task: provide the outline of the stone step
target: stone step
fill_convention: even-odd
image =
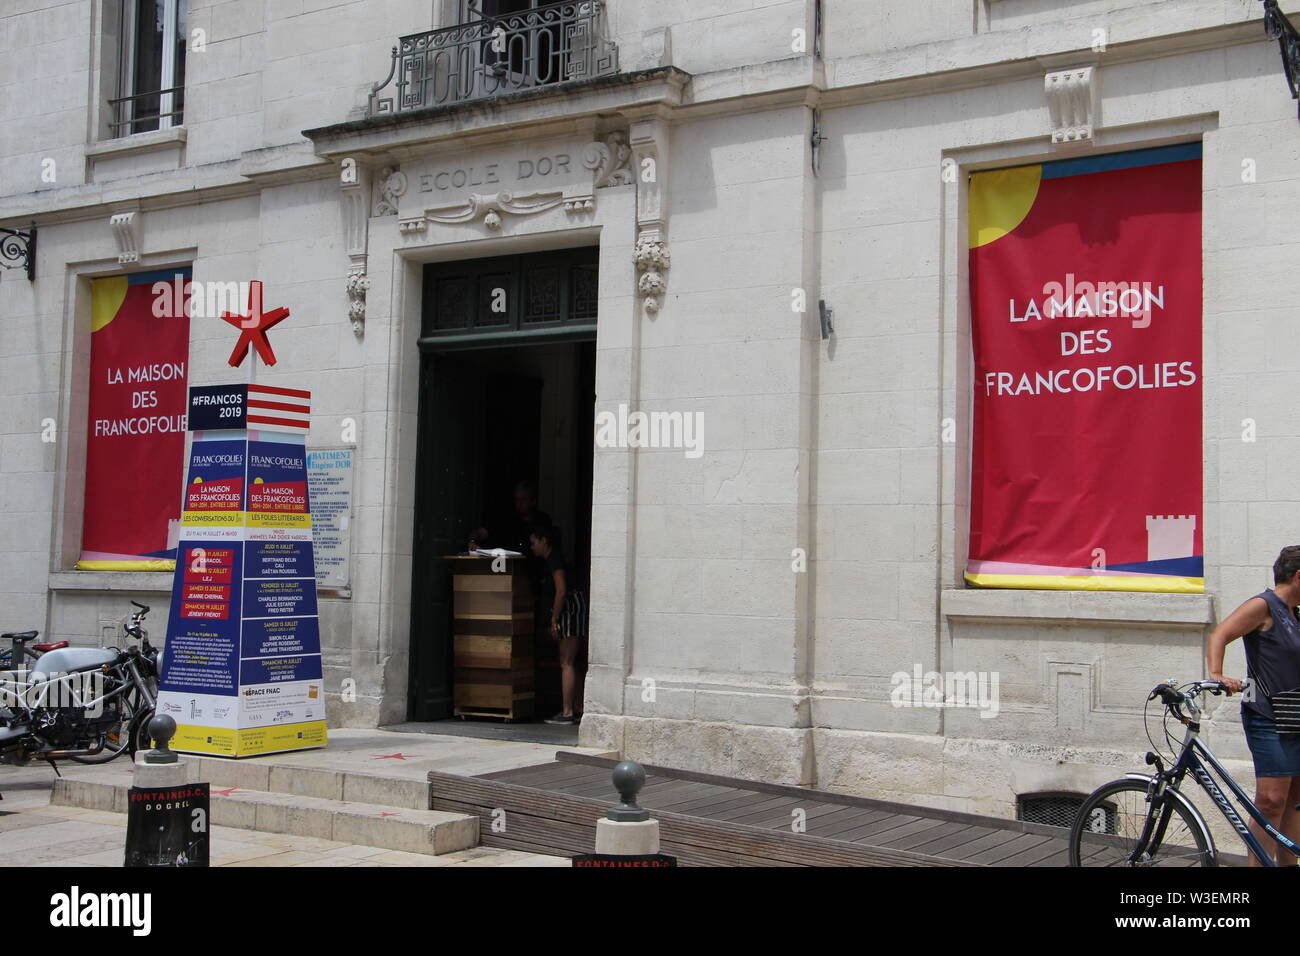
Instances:
[[[211,821],[212,825],[321,838],[337,842],[439,856],[478,845],[478,817],[471,815],[427,809],[239,787],[235,786],[212,784]],[[55,784],[50,803],[126,813],[131,774],[125,769],[103,767],[92,775],[63,776]]]
[[[288,794],[355,803],[367,803],[427,811],[430,807],[430,790],[425,776],[406,778],[344,770],[322,769],[260,758],[255,762],[196,756],[186,756],[190,771],[189,779],[194,782],[209,782],[214,790],[231,788]]]

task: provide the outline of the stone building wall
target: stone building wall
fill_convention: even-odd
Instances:
[[[427,261],[595,244],[601,248],[596,411],[630,407],[703,414],[705,454],[693,459],[678,449],[595,449],[591,666],[581,740],[651,762],[1008,815],[1021,792],[1089,789],[1143,752],[1143,694],[1159,678],[1198,676],[1210,625],[1265,585],[1277,549],[1300,538],[1293,478],[1300,460],[1287,402],[1299,361],[1288,346],[1300,194],[1300,122],[1254,0],[823,2],[823,58],[798,48],[816,27],[813,2],[610,2],[608,20],[622,74],[501,102],[367,124],[364,108],[397,37],[451,22],[452,0],[190,2],[189,27],[204,30],[205,50],[188,54],[184,128],[114,140],[103,135],[112,56],[110,4],[27,0],[0,20],[0,224],[39,223],[38,280],[0,276],[0,398],[0,594],[9,626],[30,626],[86,644],[107,641],[131,596],[165,607],[170,576],[71,570],[79,548],[90,277],[192,264],[196,281],[259,279],[294,315],[273,334],[282,362],[258,381],[311,388],[315,397],[309,445],[338,444],[346,420],[357,425],[351,594],[321,600],[327,683],[356,680],[356,701],[330,696],[331,721],[365,727],[406,719],[421,267]],[[1202,595],[980,591],[962,586],[969,480],[970,352],[965,256],[967,172],[1189,139],[1203,142],[1206,592]],[[564,181],[594,205],[456,224],[430,219],[419,175],[608,143],[611,132],[630,137],[633,171],[648,157],[662,174],[655,184]],[[1000,714],[890,706],[890,676],[911,669],[1000,673]],[[1097,93],[1091,140],[1055,146],[1044,73],[1091,64]],[[657,313],[638,291],[633,246],[651,229],[662,229],[672,258]],[[190,381],[219,381],[230,344],[227,326],[193,321]],[[1248,771],[1233,701],[1215,723],[1214,745]],[[349,324],[347,275],[361,267],[370,280],[361,335]],[[396,213],[378,209],[374,189],[393,166],[408,176]],[[834,308],[834,337],[819,337],[816,300]],[[108,222],[121,211],[138,217],[126,241]],[[361,171],[351,192],[339,175],[347,158]],[[1258,440],[1242,441],[1243,419],[1255,420]],[[45,420],[56,422],[58,441],[40,440]]]

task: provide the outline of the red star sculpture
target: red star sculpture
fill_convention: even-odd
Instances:
[[[250,282],[249,315],[226,312],[220,318],[242,331],[228,362],[231,367],[238,367],[247,355],[251,344],[266,365],[276,365],[276,357],[265,334],[268,330],[290,315],[290,311],[283,307],[264,312],[262,306],[262,282],[255,280]]]

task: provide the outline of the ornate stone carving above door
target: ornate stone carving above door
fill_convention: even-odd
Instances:
[[[381,217],[398,214],[399,198],[405,194],[408,185],[406,175],[394,166],[381,169],[375,183],[375,198],[371,216]]]
[[[667,189],[668,125],[661,117],[652,116],[631,123],[630,144],[635,169],[640,173],[634,177],[637,190],[637,223],[638,235],[634,251],[634,259],[638,273],[637,292],[642,297],[646,311],[653,315],[661,309],[667,285],[666,273],[670,265],[671,258],[668,246]]]
[[[518,196],[510,191],[500,191],[492,194],[471,194],[464,202],[428,209],[423,215],[399,220],[399,229],[405,236],[426,232],[428,222],[450,225],[474,223],[481,220],[483,225],[491,231],[501,230],[505,216],[525,216],[539,214],[562,206],[571,216],[593,211],[596,197],[589,193],[566,194],[562,191],[539,192]]]
[[[363,334],[365,317],[365,291],[369,287],[366,278],[368,243],[368,224],[371,207],[371,173],[368,167],[354,161],[349,165],[345,164],[340,179],[340,204],[345,246],[350,262],[346,286],[349,302],[348,313],[354,332],[359,336]]]
[[[638,291],[644,298],[644,304],[647,311],[652,314],[659,312],[661,304],[661,297],[666,290],[666,278],[664,274],[670,267],[671,255],[666,242],[658,234],[642,234],[637,240],[633,255],[638,273]]]
[[[350,302],[349,307],[349,315],[354,332],[359,336],[364,332],[366,297],[371,282],[364,271],[351,271],[348,276],[346,283],[346,287]]]
[[[594,170],[594,188],[600,188],[632,184],[635,180],[630,163],[632,154],[626,132],[612,132],[601,141],[591,143],[583,153],[583,167]]]

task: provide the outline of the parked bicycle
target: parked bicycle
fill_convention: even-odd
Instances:
[[[10,642],[10,647],[0,648],[0,670],[26,669],[28,664],[36,662],[43,653],[64,648],[70,645],[65,641],[42,643],[30,643],[40,634],[37,629],[28,631],[3,633],[0,638]]]
[[[154,712],[161,663],[159,651],[151,645],[143,626],[144,618],[152,608],[131,600],[137,611],[132,614],[129,622],[123,625],[124,633],[139,644],[136,668],[142,680],[138,687],[120,664],[114,674],[116,680],[129,685],[121,700],[121,724],[107,733],[103,750],[94,754],[73,755],[70,759],[83,764],[98,764],[108,762],[124,754],[149,745],[150,741],[142,737]],[[130,747],[130,729],[134,725],[141,729],[134,747]],[[139,713],[145,716],[137,721]]]
[[[1166,769],[1159,753],[1147,752],[1146,763],[1156,769],[1154,773],[1133,772],[1101,786],[1082,802],[1069,836],[1069,866],[1218,866],[1215,841],[1200,811],[1179,788],[1190,773],[1263,866],[1276,866],[1273,856],[1261,845],[1211,774],[1216,773],[1243,809],[1266,833],[1290,851],[1300,853],[1300,845],[1272,825],[1199,737],[1201,710],[1197,699],[1203,691],[1217,696],[1228,689],[1221,681],[1209,680],[1177,685],[1171,682],[1160,683],[1149,693],[1148,702],[1159,698],[1165,709],[1163,724],[1166,741],[1179,750],[1172,766]],[[1173,737],[1168,722],[1171,717],[1187,728],[1180,747]]]

